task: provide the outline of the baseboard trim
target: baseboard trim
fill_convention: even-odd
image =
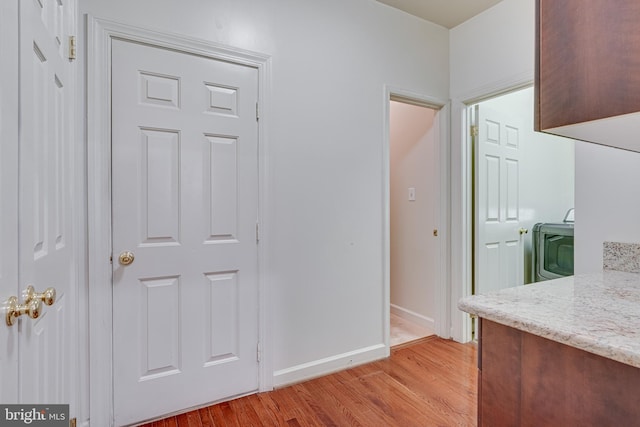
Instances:
[[[382,359],[389,356],[389,348],[382,344],[376,345],[359,349],[349,352],[302,364],[274,372],[274,387],[279,388],[315,378],[360,365]]]
[[[436,331],[434,319],[426,316],[421,315],[417,313],[402,307],[390,303],[390,309],[391,313],[396,315],[404,319],[427,328],[432,331]]]

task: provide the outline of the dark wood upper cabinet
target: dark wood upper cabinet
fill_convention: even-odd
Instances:
[[[536,0],[536,59],[535,82],[535,130],[640,152],[640,0]]]

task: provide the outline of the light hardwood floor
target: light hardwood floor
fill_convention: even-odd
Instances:
[[[430,329],[405,319],[392,312],[390,315],[390,346],[395,347],[399,345],[404,345],[420,339],[434,335],[434,331],[430,330]]]
[[[145,427],[202,427],[223,426],[232,427],[289,426],[336,426],[389,427],[476,426],[477,372],[476,346],[472,344],[460,344],[434,336],[420,341],[416,344],[393,349],[389,358],[270,392],[253,395],[212,406],[149,424]]]

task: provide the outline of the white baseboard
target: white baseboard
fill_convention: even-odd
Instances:
[[[385,358],[389,356],[389,348],[383,344],[379,344],[372,346],[363,348],[349,352],[306,363],[274,372],[274,387],[278,388],[325,375],[366,363]]]
[[[404,319],[427,328],[432,331],[436,331],[434,319],[426,316],[421,315],[405,308],[392,304],[390,304],[390,309],[391,313],[396,315]]]

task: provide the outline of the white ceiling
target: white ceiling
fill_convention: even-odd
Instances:
[[[500,2],[502,0],[376,0],[378,1],[424,19],[448,28],[452,28]]]

